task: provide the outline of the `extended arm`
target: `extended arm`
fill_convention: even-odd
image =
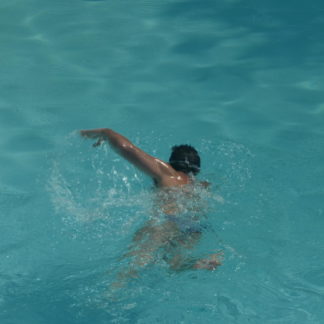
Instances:
[[[103,128],[101,129],[87,130],[83,130],[79,133],[83,136],[92,139],[98,139],[97,143],[93,145],[95,146],[99,145],[103,141],[107,141],[110,145],[116,152],[138,168],[159,182],[161,181],[162,177],[167,175],[172,176],[174,172],[172,167],[168,164],[146,153],[137,147],[126,138],[110,129]]]

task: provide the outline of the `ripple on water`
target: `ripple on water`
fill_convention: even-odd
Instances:
[[[8,129],[14,126],[15,127],[22,127],[26,126],[26,120],[24,117],[23,112],[19,108],[10,106],[12,107],[7,108],[3,108],[0,110],[0,114],[1,118],[0,119],[0,123],[2,130]]]
[[[4,143],[4,147],[7,152],[29,152],[46,151],[50,149],[54,146],[53,142],[44,136],[38,134],[34,131],[23,131],[23,129],[20,133],[15,135],[11,137]]]
[[[4,211],[8,211],[14,209],[12,208],[17,208],[21,207],[25,205],[30,201],[31,197],[27,193],[17,192],[4,192],[0,190],[0,202],[1,210]]]

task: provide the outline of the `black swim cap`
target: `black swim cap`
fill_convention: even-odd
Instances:
[[[196,149],[189,145],[181,145],[177,146],[173,146],[172,148],[172,152],[170,157],[169,162],[171,165],[175,170],[183,172],[187,174],[192,173],[195,175],[200,171],[200,158]]]

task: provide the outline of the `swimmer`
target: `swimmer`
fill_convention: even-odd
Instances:
[[[183,213],[183,201],[179,202],[179,197],[192,201],[195,197],[194,187],[206,188],[210,186],[208,182],[197,182],[194,177],[200,172],[200,158],[197,151],[191,145],[184,145],[174,146],[168,163],[150,155],[140,149],[123,136],[110,129],[102,128],[103,129],[85,130],[80,131],[81,136],[97,141],[92,146],[97,147],[106,141],[120,155],[140,170],[152,178],[157,191],[156,212],[157,217],[151,219],[140,229],[134,234],[133,243],[125,257],[133,257],[132,267],[119,275],[119,281],[116,286],[120,285],[125,278],[137,277],[138,269],[155,262],[155,253],[161,249],[165,252],[163,258],[169,265],[170,269],[175,271],[203,269],[208,270],[214,270],[221,264],[220,259],[221,253],[215,253],[205,258],[190,258],[184,257],[182,251],[186,249],[190,249],[199,241],[204,227],[196,219],[199,212],[195,206],[191,207],[191,212],[196,216],[187,218]],[[162,214],[165,218],[161,221]]]

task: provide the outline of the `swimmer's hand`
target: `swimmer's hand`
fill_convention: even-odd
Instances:
[[[100,129],[96,129],[94,130],[81,130],[80,133],[81,136],[86,137],[91,139],[95,139],[101,137],[102,137],[102,130]]]
[[[81,130],[80,133],[81,136],[92,139],[98,139],[97,142],[92,145],[94,147],[100,146],[104,141],[104,137],[103,134],[102,129],[98,129],[94,130]]]
[[[104,141],[103,139],[98,139],[97,142],[92,145],[94,147],[100,146]]]

